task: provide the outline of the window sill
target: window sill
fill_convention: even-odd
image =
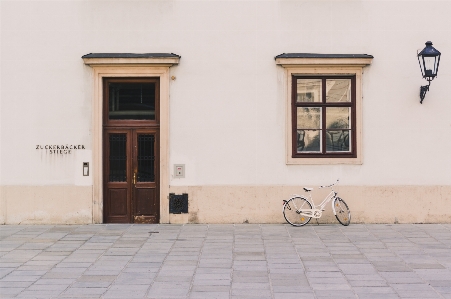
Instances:
[[[359,165],[363,164],[362,160],[362,156],[361,154],[356,158],[297,158],[287,157],[286,165],[325,165],[348,164]]]

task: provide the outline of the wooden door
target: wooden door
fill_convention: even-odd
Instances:
[[[104,179],[104,222],[109,223],[158,223],[159,219],[159,196],[158,183],[159,179],[158,150],[158,131],[146,129],[110,129],[105,130]]]
[[[103,82],[104,86],[103,143],[103,207],[105,223],[159,223],[159,217],[159,89],[159,80],[155,78],[105,78]]]

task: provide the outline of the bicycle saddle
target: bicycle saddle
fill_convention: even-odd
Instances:
[[[305,190],[303,191],[309,192],[313,190],[313,188],[304,188],[306,187],[302,188]]]

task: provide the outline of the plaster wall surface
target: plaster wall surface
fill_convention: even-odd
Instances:
[[[0,223],[9,219],[16,224],[25,219],[6,216],[20,205],[29,219],[38,219],[27,212],[30,202],[37,201],[51,222],[65,222],[73,216],[57,216],[53,206],[64,190],[88,190],[93,185],[92,176],[82,177],[82,162],[92,162],[92,129],[93,69],[83,64],[81,56],[88,53],[139,53],[172,52],[182,56],[179,65],[170,68],[170,76],[176,77],[169,84],[169,171],[176,164],[186,164],[184,179],[168,178],[171,188],[235,189],[255,188],[269,191],[287,186],[322,185],[340,179],[343,185],[373,190],[375,198],[391,188],[408,191],[398,191],[385,198],[400,212],[413,208],[407,199],[421,190],[435,190],[423,195],[429,200],[436,200],[445,212],[451,214],[449,202],[437,195],[451,185],[451,104],[448,87],[451,77],[451,37],[450,1],[155,1],[4,1],[0,1],[1,27],[0,181],[1,185]],[[362,89],[363,97],[363,165],[285,165],[285,81],[283,68],[275,65],[274,56],[285,52],[370,54],[375,57],[372,64],[364,69]],[[423,104],[419,105],[419,87],[426,83],[421,77],[416,54],[428,39],[443,53],[438,78],[434,80]],[[85,215],[86,203],[92,200],[92,193],[83,191],[67,209],[67,215],[81,213],[83,221],[93,221]],[[53,155],[46,150],[36,149],[36,145],[84,145],[85,149],[66,154]],[[434,6],[434,26],[423,26],[424,13]],[[375,221],[377,215],[367,216],[373,210],[369,209],[359,219]],[[353,196],[353,204],[364,207],[367,201]],[[41,201],[42,189],[52,201]],[[240,202],[247,201],[245,193],[238,193]],[[27,191],[20,195],[15,188],[41,191]]]
[[[299,186],[192,186],[188,187],[171,187],[171,192],[178,193],[188,193],[189,199],[188,214],[170,214],[170,223],[285,223],[282,211],[283,199],[287,200],[296,194],[311,199]],[[449,208],[451,204],[451,186],[445,186],[356,186],[339,186],[336,190],[351,209],[351,223],[451,223],[451,214]],[[321,223],[338,223],[332,211],[331,203],[327,203],[322,216],[317,222]],[[312,193],[312,200],[317,206],[328,194],[331,189],[314,189]],[[315,223],[315,219],[311,218],[311,223]]]

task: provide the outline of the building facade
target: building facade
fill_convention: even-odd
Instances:
[[[450,1],[145,1],[3,1],[1,5],[1,55],[0,224],[160,223],[283,223],[282,200],[293,194],[304,194],[302,187],[314,187],[313,195],[316,203],[329,191],[316,188],[340,180],[337,191],[350,207],[353,222],[374,223],[451,223],[451,100],[447,88],[451,79],[451,37]],[[438,74],[421,105],[418,91],[426,82],[421,75],[417,54],[429,39],[442,54]],[[329,209],[320,221],[335,222]],[[434,11],[427,19],[434,26],[425,26],[425,11]]]

